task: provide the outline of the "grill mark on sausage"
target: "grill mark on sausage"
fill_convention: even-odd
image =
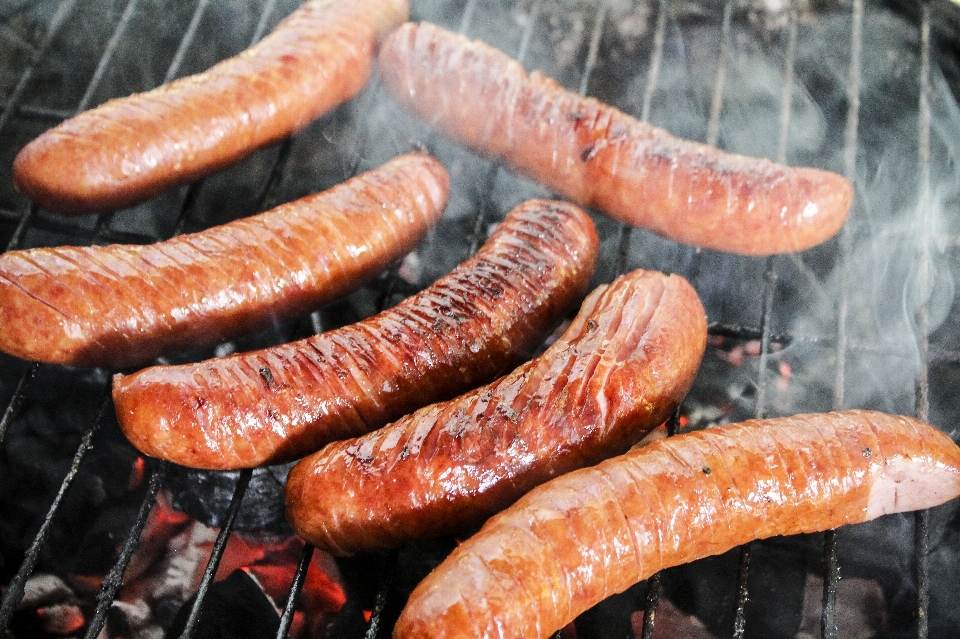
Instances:
[[[405,24],[384,39],[379,54],[381,80],[402,105],[475,151],[499,161],[572,200],[601,211],[622,222],[647,229],[678,242],[749,255],[763,255],[807,249],[835,235],[849,212],[853,191],[850,182],[841,176],[817,169],[788,167],[765,160],[727,153],[706,145],[682,140],[599,101],[573,93],[535,71],[528,75],[519,63],[482,42],[470,40],[427,23]]]
[[[361,285],[415,246],[442,214],[450,182],[441,164],[425,154],[404,155],[329,190],[278,207],[266,213],[151,245],[41,248],[10,252],[0,256],[0,323],[0,350],[26,359],[79,366],[121,367],[139,364],[165,353],[210,345],[260,327],[269,322],[298,316]],[[277,239],[277,230],[309,238],[308,255],[300,255],[291,243]],[[339,254],[357,247],[364,249],[338,259]],[[17,286],[2,286],[2,282],[16,280]]]
[[[599,241],[589,216],[573,204],[535,200],[519,206],[504,219],[477,254],[419,294],[367,320],[290,344],[193,365],[149,368],[131,376],[114,378],[114,398],[120,423],[128,438],[143,452],[189,466],[216,468],[249,467],[294,459],[336,439],[359,435],[432,401],[442,400],[489,380],[531,353],[569,308],[584,295],[592,274]],[[206,435],[193,432],[208,422],[230,424],[231,436],[257,441],[258,454],[209,455],[193,443]],[[258,416],[266,404],[284,418],[285,432],[269,432]],[[257,370],[263,357],[268,357],[276,388],[266,398]],[[235,387],[216,380],[237,377]],[[155,423],[166,423],[163,433],[156,433]]]
[[[395,627],[394,637],[546,637],[599,601],[667,567],[723,552],[753,539],[812,532],[868,520],[890,511],[872,504],[877,490],[891,483],[921,499],[910,506],[931,507],[960,495],[960,448],[944,434],[917,420],[869,411],[844,411],[835,413],[750,421],[664,439],[587,469],[573,472],[532,490],[509,509],[491,518],[478,533],[463,543],[413,591]],[[784,499],[770,504],[756,498],[768,482],[783,484]],[[870,446],[871,458],[857,455],[842,463],[846,451]],[[766,462],[776,456],[785,463],[779,470]],[[897,493],[885,497],[895,508],[900,502]],[[704,465],[713,469],[709,476],[702,473]],[[808,459],[821,461],[808,467]]]
[[[288,518],[297,533],[312,544],[336,554],[394,546],[413,539],[457,532],[477,524],[534,486],[555,475],[621,451],[672,412],[692,382],[705,346],[706,321],[696,293],[681,277],[638,271],[598,288],[588,298],[564,335],[540,356],[497,381],[455,399],[426,407],[368,435],[331,444],[301,461],[289,474],[287,489]]]

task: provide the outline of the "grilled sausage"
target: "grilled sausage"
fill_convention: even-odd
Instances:
[[[531,200],[510,212],[478,253],[421,293],[372,318],[294,343],[188,366],[154,367],[114,381],[114,398],[121,427],[135,446],[145,453],[189,466],[224,469],[273,464],[304,456],[328,442],[365,433],[430,402],[448,398],[490,380],[531,353],[564,313],[584,296],[593,270],[599,241],[590,218],[574,204]]]
[[[65,213],[82,213],[123,208],[150,198],[172,185],[187,182],[232,163],[260,147],[291,135],[317,117],[357,94],[369,77],[378,40],[408,17],[408,0],[308,0],[258,44],[200,74],[183,78],[148,92],[109,101],[46,132],[23,149],[13,163],[15,186],[42,206]]]
[[[594,99],[581,97],[536,72],[528,76],[521,65],[496,49],[430,25],[408,23],[385,38],[379,53],[381,78],[399,102],[478,152],[502,162],[580,204],[596,208],[625,223],[646,228],[677,242],[748,255],[764,255],[810,248],[835,234],[846,218],[852,199],[852,185],[840,175],[809,168],[790,168],[765,160],[730,154],[702,144],[681,140]]]
[[[945,434],[917,420],[867,411],[851,411],[746,422],[664,439],[593,467],[556,479],[531,492],[487,524],[458,548],[414,590],[394,630],[395,639],[430,637],[438,639],[512,637],[546,637],[607,596],[617,593],[665,568],[724,552],[754,539],[819,531],[872,519],[881,515],[935,506],[960,495],[960,450]]]
[[[290,473],[285,491],[288,519],[300,537],[336,555],[397,545],[415,539],[462,531],[477,525],[534,486],[560,474],[623,451],[673,412],[691,386],[705,349],[706,315],[695,292],[683,278],[638,270],[592,292],[568,330],[544,354],[497,381],[451,401],[428,406],[369,435],[332,444],[301,461]]]
[[[298,316],[359,286],[412,249],[441,216],[449,190],[449,179],[441,164],[427,154],[405,155],[333,188],[252,217],[151,245],[130,245],[42,248],[10,252],[0,256],[0,350],[26,359],[73,365],[119,367],[142,363],[164,353],[218,343],[276,320]]]

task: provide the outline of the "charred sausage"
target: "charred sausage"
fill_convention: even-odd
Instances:
[[[10,252],[0,256],[0,350],[22,358],[70,365],[120,367],[142,363],[167,352],[215,344],[276,320],[298,316],[359,286],[411,250],[441,216],[449,190],[449,178],[439,161],[419,153],[400,157],[329,190],[278,207],[266,213],[155,244],[41,248]]]
[[[331,444],[300,462],[289,474],[285,494],[289,522],[303,539],[337,555],[399,545],[409,540],[462,531],[477,525],[540,482],[623,451],[673,412],[692,384],[705,348],[706,317],[696,292],[679,276],[637,270],[591,293],[568,330],[544,354],[495,382],[450,401],[431,405],[366,436]]]
[[[680,140],[595,99],[581,97],[536,72],[528,75],[520,64],[494,48],[425,23],[418,25],[408,23],[385,38],[379,53],[381,79],[400,103],[473,149],[545,184],[556,192],[628,224],[646,228],[675,241],[739,254],[762,255],[806,249],[830,238],[842,226],[851,206],[852,185],[840,175],[809,168],[789,168],[769,161],[726,153],[702,144]]]
[[[408,17],[408,0],[308,0],[256,45],[200,74],[183,78],[148,92],[113,100],[67,121],[38,137],[19,153],[13,166],[15,186],[42,206],[65,213],[82,213],[123,208],[150,198],[171,185],[187,182],[238,160],[259,147],[291,135],[317,117],[357,94],[369,78],[378,40]]]
[[[867,411],[851,411],[746,422],[668,438],[589,468],[571,473],[531,491],[511,508],[490,519],[477,534],[461,545],[414,590],[394,630],[395,639],[431,637],[438,639],[468,638],[546,637],[607,596],[617,593],[665,568],[723,552],[755,539],[819,531],[868,520],[884,514],[932,507],[960,495],[960,450],[948,436],[917,420]]]
[[[585,293],[592,274],[599,241],[590,218],[574,204],[532,200],[512,210],[475,255],[421,293],[367,320],[290,344],[187,366],[155,367],[114,381],[114,399],[120,424],[128,438],[143,452],[187,466],[224,469],[273,464],[303,456],[328,442],[364,433],[431,402],[448,398],[492,379],[510,366],[530,356],[545,335]]]

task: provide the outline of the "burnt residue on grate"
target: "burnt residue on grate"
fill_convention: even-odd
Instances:
[[[958,157],[960,153],[958,9],[948,1],[676,0],[413,0],[413,16],[483,39],[577,91],[593,95],[681,136],[740,152],[830,169],[850,176],[858,190],[850,221],[839,237],[805,253],[759,260],[688,248],[594,215],[603,243],[595,284],[635,267],[674,272],[690,278],[707,308],[712,334],[700,376],[676,419],[679,431],[752,417],[857,407],[920,415],[957,438],[960,421],[960,314],[955,293],[960,257]],[[456,544],[450,538],[335,562],[288,535],[280,498],[285,467],[246,473],[208,473],[157,465],[129,448],[103,404],[111,372],[34,365],[0,355],[0,584],[20,584],[23,598],[4,595],[0,618],[16,636],[114,636],[153,637],[196,625],[196,610],[245,597],[284,610],[279,627],[293,636],[386,637],[410,588]],[[94,2],[9,0],[0,4],[0,244],[4,247],[153,241],[234,219],[330,186],[419,144],[440,157],[454,180],[451,202],[439,226],[408,258],[363,289],[310,315],[199,353],[170,354],[168,362],[189,361],[279,343],[362,319],[431,283],[468,256],[509,209],[527,197],[548,195],[543,188],[472,154],[400,109],[375,82],[356,98],[286,142],[264,149],[222,172],[112,215],[66,218],[38,209],[13,189],[9,169],[16,152],[32,137],[83,107],[198,71],[246,47],[296,7],[298,0],[98,0]],[[577,638],[639,636],[654,627],[657,637],[955,636],[960,620],[953,598],[960,575],[960,523],[954,503],[919,518],[901,514],[832,533],[772,540],[666,572],[597,606],[574,624]],[[211,598],[193,605],[198,589]]]

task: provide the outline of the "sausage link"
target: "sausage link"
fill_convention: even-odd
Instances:
[[[276,208],[262,214],[155,244],[41,248],[10,252],[0,256],[0,350],[25,359],[81,366],[123,367],[143,363],[164,353],[215,344],[276,321],[301,315],[359,286],[414,248],[441,216],[449,191],[449,177],[440,163],[424,153],[404,155],[331,189]]]
[[[395,639],[430,637],[438,639],[468,638],[547,637],[599,601],[667,568],[725,551],[755,539],[819,531],[872,519],[884,514],[931,507],[960,496],[960,450],[948,436],[918,420],[868,411],[842,412],[751,421],[668,438],[543,485],[494,518],[458,548],[414,590],[394,630]]]
[[[546,334],[587,291],[599,243],[592,221],[580,208],[563,202],[530,201],[514,209],[475,255],[421,293],[367,320],[290,344],[186,366],[154,367],[114,381],[114,400],[122,429],[137,448],[148,454],[193,467],[234,468],[272,464],[300,457],[331,441],[365,433],[430,402],[445,399],[493,379],[505,369],[530,356]]]
[[[198,75],[183,78],[147,92],[113,100],[69,120],[41,135],[19,152],[12,169],[16,188],[46,208],[67,213],[83,213],[124,208],[152,197],[172,185],[187,182],[231,164],[260,147],[288,136],[360,91],[370,75],[378,41],[408,17],[408,0],[308,0],[256,45]]]
[[[704,351],[706,336],[705,313],[695,291],[679,276],[637,270],[592,293],[565,334],[539,357],[493,383],[448,402],[435,404],[360,438],[333,443],[297,464],[289,474],[286,492],[288,519],[301,538],[335,554],[395,546],[410,540],[467,530],[514,501],[527,490],[553,477],[623,451],[674,411],[692,384]]]
[[[384,39],[379,54],[381,79],[400,103],[478,152],[490,156],[584,206],[593,207],[624,223],[648,229],[677,242],[748,255],[762,255],[806,249],[832,237],[842,226],[850,208],[853,189],[848,181],[839,175],[811,168],[790,168],[768,161],[723,152],[713,147],[679,139],[595,99],[581,97],[535,71],[528,76],[520,64],[494,48],[427,24],[407,23]]]

